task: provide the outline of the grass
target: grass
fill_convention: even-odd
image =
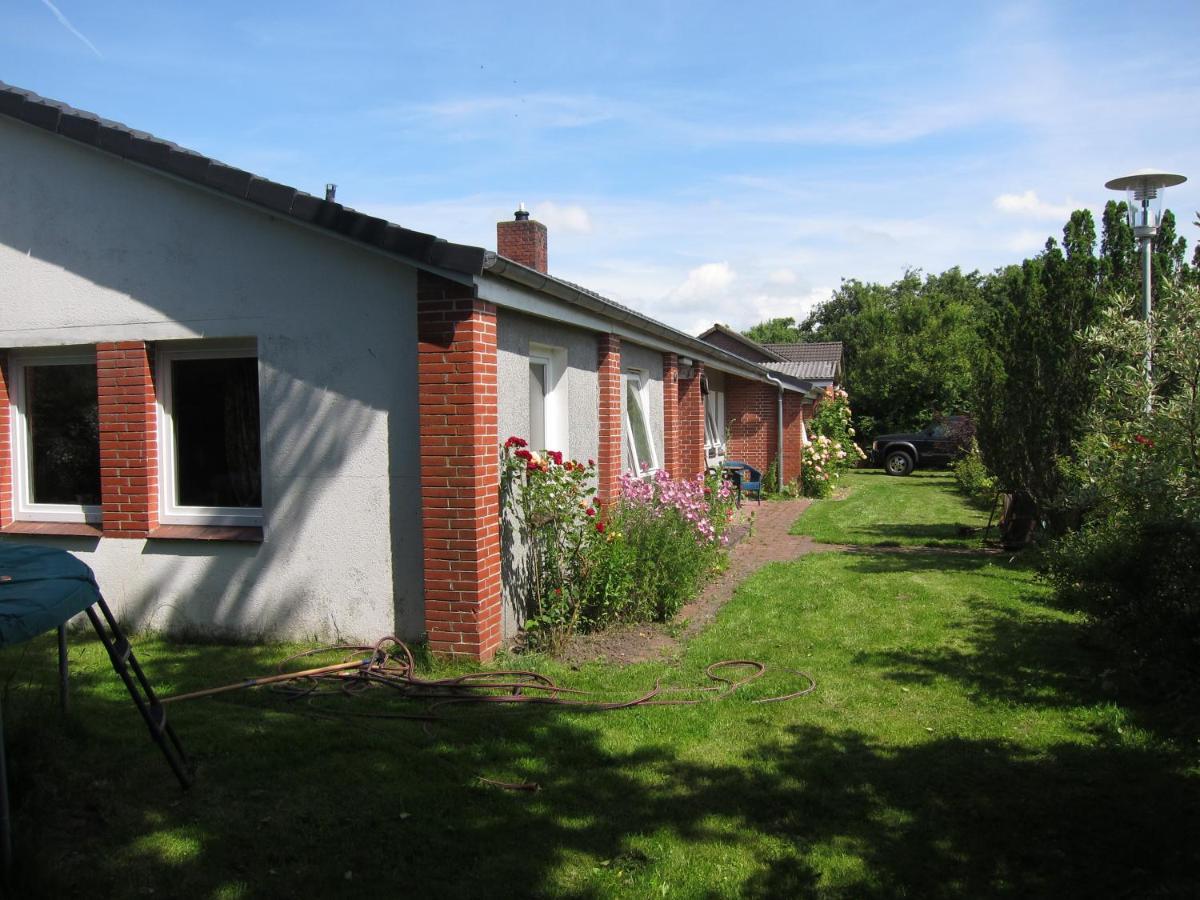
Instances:
[[[819,542],[876,546],[912,546],[942,548],[977,548],[988,519],[988,510],[982,510],[955,490],[953,475],[943,471],[918,471],[907,477],[886,476],[882,471],[859,470],[846,473],[839,486],[839,499],[815,501],[792,529],[793,534],[809,535]]]
[[[1077,619],[1057,609],[1030,569],[992,554],[865,550],[814,555],[766,567],[746,582],[713,626],[689,643],[678,662],[570,670],[549,660],[522,660],[573,686],[628,696],[655,683],[696,684],[712,661],[749,656],[776,667],[774,673],[723,703],[587,714],[546,708],[510,714],[464,710],[430,727],[399,720],[325,718],[264,692],[244,692],[174,707],[171,717],[199,767],[196,787],[179,792],[94,642],[73,641],[74,710],[64,723],[55,713],[53,644],[45,640],[0,654],[9,685],[5,694],[21,896],[324,897],[403,894],[416,896],[729,897],[1195,896],[1200,859],[1200,792],[1195,739],[1169,734],[1149,711],[1122,704],[1105,692],[1104,664],[1077,640]],[[267,671],[292,648],[176,645],[143,636],[136,648],[164,691],[189,690]],[[926,478],[882,481],[924,506],[943,502],[944,482]],[[790,667],[812,672],[819,689],[796,702],[758,705],[751,702],[791,688]],[[478,777],[540,784],[537,793],[511,793],[481,784]]]

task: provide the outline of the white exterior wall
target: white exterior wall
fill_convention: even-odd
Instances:
[[[498,429],[501,442],[511,436],[529,438],[529,362],[530,344],[562,349],[565,355],[566,418],[567,446],[546,448],[564,450],[566,456],[585,462],[597,456],[599,443],[599,396],[597,335],[593,332],[501,308],[497,317]],[[523,576],[524,549],[514,533],[511,518],[505,521],[502,588],[503,596],[503,633],[508,638],[516,633],[524,617],[516,599],[520,592],[514,591]]]
[[[121,340],[162,340],[204,337],[256,337],[258,346],[265,542],[261,543],[8,536],[4,539],[64,547],[90,565],[116,614],[135,627],[259,636],[374,639],[392,632],[414,637],[423,630],[422,571],[416,372],[416,282],[414,269],[385,257],[17,122],[0,119],[0,349]]]

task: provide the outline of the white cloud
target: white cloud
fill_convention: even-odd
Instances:
[[[685,281],[670,294],[669,300],[678,303],[705,299],[725,293],[737,277],[735,272],[727,262],[705,263],[690,270]]]
[[[795,272],[790,269],[784,268],[772,270],[768,275],[768,281],[773,284],[780,285],[790,285],[795,283],[797,279]]]
[[[1002,241],[1002,245],[1011,252],[1022,255],[1032,253],[1041,249],[1050,235],[1032,230],[1023,230],[1009,236]]]
[[[1053,204],[1039,198],[1035,191],[1029,190],[1019,194],[1013,193],[1002,194],[994,198],[993,204],[996,209],[1005,213],[1026,215],[1035,218],[1062,221],[1070,217],[1071,212],[1079,206],[1069,199],[1063,204]]]
[[[560,232],[587,234],[592,231],[592,220],[586,209],[578,205],[560,205],[550,201],[545,201],[536,204],[531,212],[533,218],[545,224],[551,233]]]

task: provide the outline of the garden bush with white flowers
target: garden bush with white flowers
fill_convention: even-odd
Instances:
[[[827,387],[813,417],[807,425],[808,439],[802,453],[801,487],[805,496],[819,499],[830,496],[838,479],[843,472],[857,465],[866,456],[854,440],[855,430],[850,423],[852,415],[847,393],[839,388]]]

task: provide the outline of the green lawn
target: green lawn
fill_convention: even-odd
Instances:
[[[1102,660],[1080,646],[1075,618],[1056,609],[1030,570],[992,555],[865,549],[771,565],[747,581],[713,626],[690,643],[678,663],[571,670],[543,659],[531,662],[563,682],[620,696],[664,682],[692,685],[715,660],[746,656],[815,675],[818,691],[791,703],[756,705],[750,701],[789,689],[794,682],[781,672],[720,704],[601,712],[459,710],[427,731],[417,722],[323,717],[264,692],[235,694],[173,708],[173,720],[199,766],[195,789],[181,794],[93,643],[74,642],[75,709],[65,724],[55,714],[53,647],[48,641],[0,655],[13,786],[20,895],[156,897],[506,896],[761,897],[1195,896],[1200,860],[1200,782],[1195,739],[1163,734],[1153,714],[1107,698]],[[290,648],[175,645],[144,638],[137,643],[153,677],[169,690],[188,690],[266,671]],[[946,503],[944,479],[880,479],[924,507]],[[541,785],[537,793],[511,793],[478,783],[477,776]],[[362,698],[351,709],[384,709]]]
[[[918,471],[907,477],[888,476],[878,470],[858,470],[847,473],[839,482],[838,499],[815,501],[792,529],[792,533],[812,536],[815,540],[827,543],[878,546],[912,546],[977,548],[988,519],[988,511],[980,509],[954,490],[954,477],[946,471]]]

